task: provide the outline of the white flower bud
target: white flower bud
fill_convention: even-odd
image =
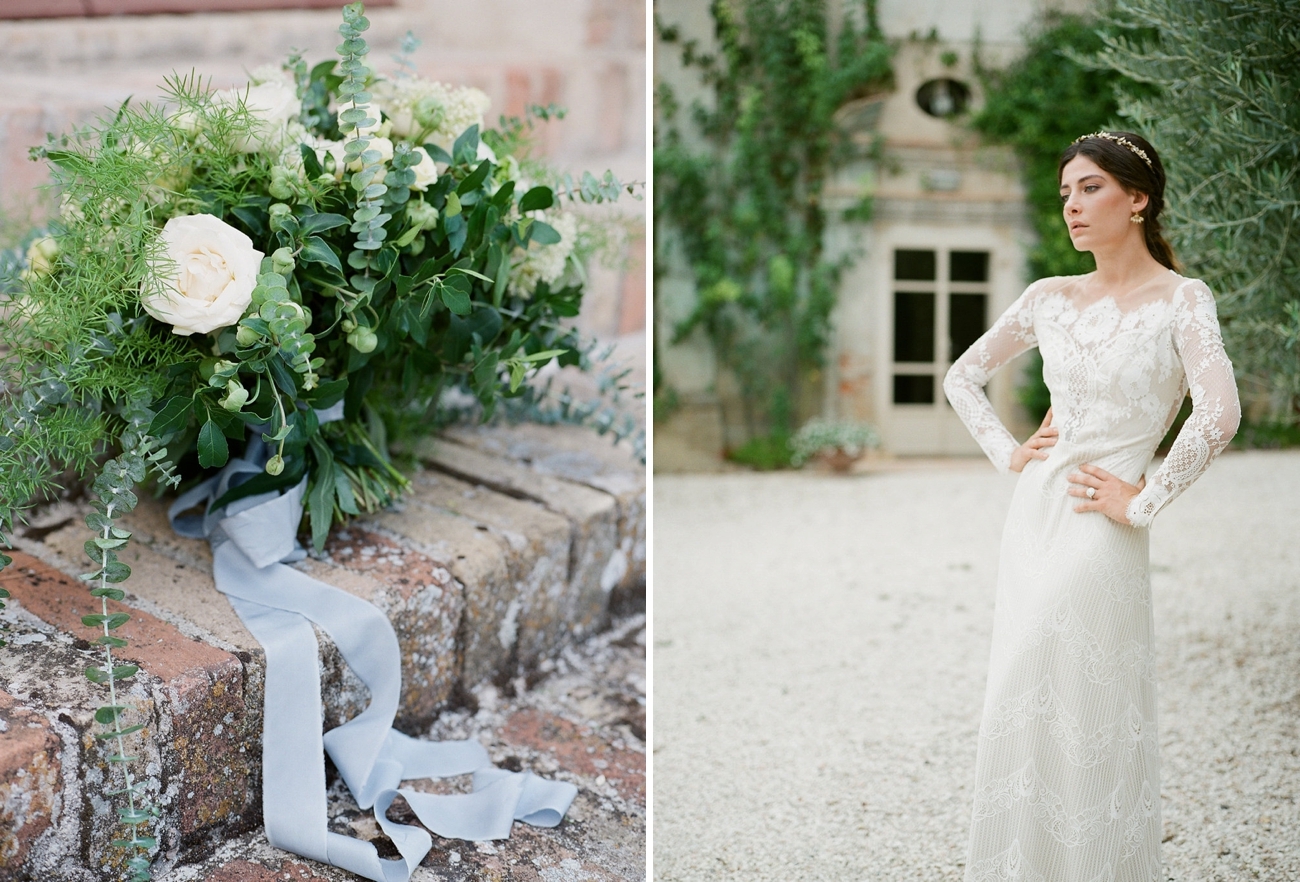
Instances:
[[[422,192],[437,181],[439,174],[436,164],[424,149],[414,148],[411,153],[419,160],[409,168],[415,173],[415,179],[409,189]]]
[[[248,400],[249,393],[240,383],[232,379],[226,385],[226,395],[219,402],[220,406],[229,411],[238,412]]]
[[[359,352],[364,353],[372,352],[377,347],[377,336],[371,329],[364,327],[357,327],[352,332],[347,335],[347,342]]]
[[[57,240],[50,236],[46,236],[33,241],[26,252],[28,266],[24,276],[46,276],[52,273],[55,261],[59,253],[59,246]]]

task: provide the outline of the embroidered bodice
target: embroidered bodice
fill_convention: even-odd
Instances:
[[[1113,295],[1081,303],[1084,276],[1046,278],[1033,283],[971,348],[957,359],[945,378],[944,388],[955,410],[992,462],[1003,472],[1009,471],[1012,453],[1019,445],[998,418],[983,390],[993,372],[1032,346],[1040,348],[1060,443],[1092,451],[1145,451],[1147,460],[1168,430],[1188,390],[1194,407],[1163,463],[1128,507],[1128,519],[1133,526],[1148,526],[1156,513],[1191,484],[1233,437],[1241,417],[1232,366],[1224,350],[1212,294],[1204,282],[1171,272],[1124,296],[1122,304]]]

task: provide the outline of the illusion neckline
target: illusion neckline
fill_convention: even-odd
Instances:
[[[1061,298],[1072,309],[1081,316],[1101,304],[1110,303],[1119,315],[1126,316],[1137,313],[1159,303],[1166,306],[1172,305],[1182,285],[1190,280],[1182,276],[1172,269],[1166,271],[1181,280],[1175,287],[1171,295],[1146,301],[1128,310],[1120,308],[1117,298],[1112,294],[1106,294],[1084,305],[1078,305],[1063,289],[1058,288],[1051,292]],[[1158,276],[1126,293],[1130,293],[1162,278]],[[1080,279],[1089,274],[1082,274],[1068,278]]]

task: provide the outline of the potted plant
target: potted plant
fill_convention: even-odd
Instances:
[[[833,421],[818,417],[809,421],[790,439],[793,452],[792,463],[796,466],[801,466],[809,459],[815,457],[822,459],[836,472],[845,473],[870,450],[880,446],[880,434],[869,424],[846,421]]]

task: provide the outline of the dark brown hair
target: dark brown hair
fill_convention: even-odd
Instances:
[[[1145,243],[1151,255],[1164,266],[1175,271],[1179,269],[1171,247],[1162,234],[1158,217],[1164,206],[1165,173],[1161,162],[1153,146],[1139,135],[1129,132],[1116,131],[1106,133],[1130,142],[1144,152],[1151,166],[1129,147],[1108,138],[1089,137],[1071,144],[1063,153],[1058,166],[1058,184],[1065,166],[1076,156],[1085,156],[1114,177],[1127,193],[1144,193],[1149,197],[1148,204],[1139,214],[1144,218],[1143,229]]]

